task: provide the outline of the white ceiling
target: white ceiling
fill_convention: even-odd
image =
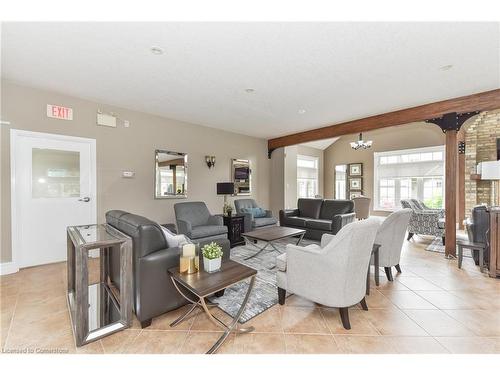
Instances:
[[[493,89],[500,87],[499,23],[2,23],[2,74],[5,78],[29,85],[167,117],[263,138],[274,137],[389,111]],[[166,52],[162,55],[154,55],[149,51],[151,46],[160,46]],[[453,63],[453,69],[443,71],[438,68]],[[246,93],[245,88],[253,88],[256,92]]]
[[[300,145],[305,146],[306,146],[322,150],[324,150],[337,141],[340,137],[334,137],[336,138],[331,138],[314,141],[303,143]]]

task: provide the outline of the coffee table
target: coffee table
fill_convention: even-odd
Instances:
[[[258,249],[258,252],[244,259],[247,260],[255,257],[261,253],[270,245],[273,249],[273,250],[281,254],[283,252],[274,246],[274,242],[283,239],[293,237],[299,237],[296,245],[299,245],[305,234],[306,230],[277,226],[273,226],[275,227],[270,227],[259,229],[249,232],[242,233],[242,236],[250,243]],[[259,247],[253,243],[253,240],[258,240],[263,241],[266,243],[264,247]]]
[[[216,342],[207,352],[207,354],[213,354],[223,344],[231,332],[235,331],[245,333],[253,331],[254,327],[234,329],[245,309],[255,281],[256,270],[231,260],[223,261],[220,271],[212,273],[208,273],[202,270],[197,273],[189,274],[179,272],[179,267],[169,268],[168,273],[175,287],[184,298],[191,303],[191,308],[184,314],[170,324],[172,328],[184,320],[198,307],[203,309],[213,323],[223,328],[224,332]],[[207,297],[232,285],[242,281],[250,277],[250,283],[240,308],[238,312],[230,324],[228,326],[210,312],[209,307],[218,306],[215,304],[205,302]],[[184,288],[197,297],[197,301],[186,295]]]

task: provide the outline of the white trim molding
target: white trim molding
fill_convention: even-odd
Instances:
[[[4,263],[0,263],[0,275],[6,275],[16,273],[20,270],[14,262],[6,262]]]

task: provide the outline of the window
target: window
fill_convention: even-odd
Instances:
[[[297,155],[297,196],[300,198],[314,198],[318,193],[318,158],[309,156]]]
[[[400,207],[400,200],[412,198],[421,200],[428,206],[432,208],[442,208],[444,200],[444,146],[374,153],[374,202],[375,210],[393,210]]]
[[[343,164],[345,165],[336,165],[335,168],[335,199],[346,199],[346,194],[347,188],[346,184],[347,170],[347,165]]]

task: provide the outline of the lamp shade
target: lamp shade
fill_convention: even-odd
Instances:
[[[481,163],[481,179],[484,180],[500,180],[500,161],[487,161]]]
[[[234,194],[234,183],[230,182],[220,182],[222,183],[217,183],[217,195],[229,195]]]

